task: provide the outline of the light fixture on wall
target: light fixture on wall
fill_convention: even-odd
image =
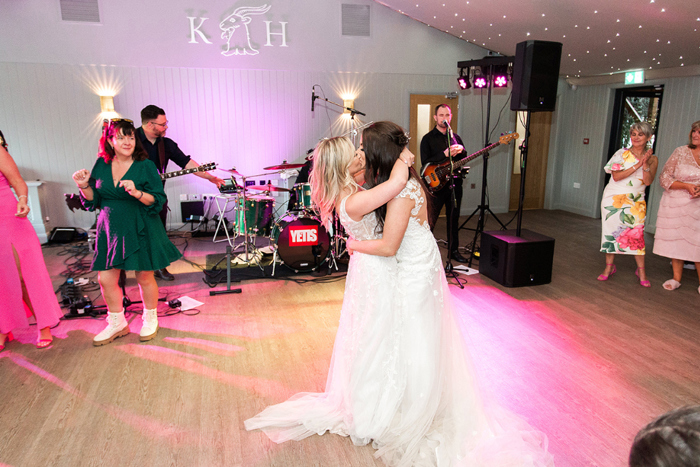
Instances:
[[[100,96],[101,110],[102,113],[111,113],[115,112],[113,96]]]
[[[344,110],[343,114],[350,114],[351,112],[352,111],[348,109],[354,109],[354,99],[344,99],[343,102]]]

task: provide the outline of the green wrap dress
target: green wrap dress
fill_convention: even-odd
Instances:
[[[183,256],[170,241],[158,215],[166,199],[161,179],[154,164],[150,160],[134,161],[121,180],[132,180],[137,189],[152,195],[156,201],[148,207],[120,186],[116,186],[112,176],[111,163],[107,163],[99,157],[92,170],[90,184],[93,190],[93,200],[89,201],[82,197],[83,203],[88,211],[100,210],[97,221],[96,229],[97,233],[95,253],[93,257],[92,270],[122,269],[138,271],[159,270]]]

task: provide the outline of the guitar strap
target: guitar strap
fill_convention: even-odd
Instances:
[[[158,146],[158,150],[160,165],[160,169],[161,173],[165,173],[166,169],[166,160],[165,155],[164,138],[160,137],[157,144]]]

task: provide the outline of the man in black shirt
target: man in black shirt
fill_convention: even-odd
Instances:
[[[164,110],[154,105],[149,105],[141,111],[142,126],[137,129],[137,133],[150,159],[156,166],[160,173],[165,173],[169,161],[173,161],[183,169],[197,168],[200,164],[181,151],[176,142],[169,138],[165,137],[168,125]],[[194,174],[209,181],[219,187],[224,184],[225,181],[206,172],[195,172]],[[174,280],[173,276],[166,268],[155,272],[155,277],[169,281]],[[166,225],[168,205],[167,199],[160,214],[163,225]]]
[[[439,164],[446,161],[449,153],[455,160],[463,157],[464,147],[461,138],[456,134],[452,133],[453,139],[448,146],[447,139],[447,126],[451,121],[452,115],[451,108],[445,104],[441,104],[436,107],[434,118],[436,126],[422,138],[420,146],[421,161],[424,166],[428,163]],[[461,172],[456,170],[454,178],[454,201],[450,179],[443,188],[435,192],[431,202],[431,217],[430,221],[431,229],[434,229],[436,223],[442,207],[446,206],[447,226],[447,245],[453,260],[461,262],[469,261],[458,252],[458,240],[459,217],[462,197],[463,193]]]

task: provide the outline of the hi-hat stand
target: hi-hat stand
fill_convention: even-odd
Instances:
[[[462,224],[458,230],[465,229],[470,230],[474,230],[474,237],[470,246],[468,266],[471,268],[474,256],[477,254],[477,241],[483,232],[487,212],[498,222],[502,229],[506,229],[506,227],[490,209],[489,203],[487,195],[488,187],[487,183],[489,154],[487,152],[483,157],[482,184],[481,199],[480,203]],[[458,63],[459,69],[479,66],[482,70],[486,70],[487,90],[487,100],[486,123],[483,148],[487,148],[490,144],[489,140],[492,87],[491,83],[494,75],[494,67],[500,65],[506,65],[512,62],[515,57],[485,57],[484,59],[467,61]],[[465,226],[477,213],[479,214],[476,229],[471,229]]]

